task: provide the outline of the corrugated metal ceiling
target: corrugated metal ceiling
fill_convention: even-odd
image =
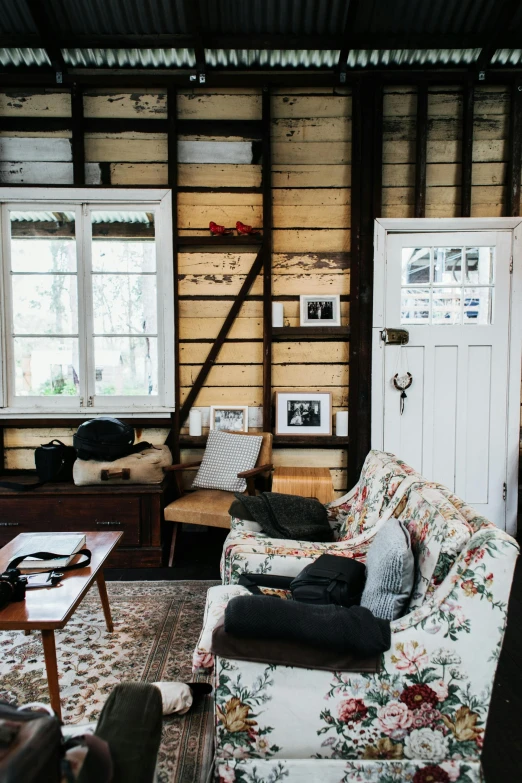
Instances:
[[[204,42],[208,46],[221,37],[245,39],[244,44],[226,48],[206,48],[208,67],[224,69],[244,68],[279,69],[332,69],[339,59],[339,39],[345,29],[350,0],[191,0],[187,7],[184,0],[45,0],[51,29],[63,46],[70,39],[73,47],[61,48],[65,63],[72,68],[138,68],[185,69],[195,67],[196,60],[193,48],[185,48],[186,42],[178,48],[111,48],[109,36],[189,36],[192,20],[187,17],[187,9],[199,15]],[[491,25],[500,6],[497,0],[365,0],[358,5],[354,26],[348,33],[353,43],[347,62],[347,68],[414,66],[463,66],[474,62],[480,54],[480,45],[487,45]],[[14,40],[21,36],[28,45],[0,49],[1,66],[30,67],[50,66],[50,61],[44,49],[30,47],[31,39],[38,41],[38,32],[25,0],[0,0],[0,38]],[[310,46],[268,49],[248,46],[249,37],[290,36],[295,43],[303,37],[310,36]],[[491,63],[501,66],[518,66],[522,59],[522,49],[504,48],[497,51]],[[509,27],[510,42],[522,35],[522,2]],[[96,47],[74,46],[74,40],[109,37]],[[317,37],[332,38],[333,47],[318,49],[313,45]],[[429,44],[435,36],[438,45]]]

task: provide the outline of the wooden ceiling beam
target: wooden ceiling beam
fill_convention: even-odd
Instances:
[[[498,48],[509,48],[502,41],[506,30],[510,30],[514,16],[520,8],[520,0],[502,0],[493,4],[486,28],[488,32],[487,41],[483,46],[477,61],[473,64],[472,69],[479,74],[479,79],[483,79],[485,70],[489,68],[491,63],[492,58]]]
[[[198,5],[196,0],[184,0],[183,5],[192,41],[192,46],[196,61],[196,68],[197,72],[195,80],[201,84],[205,84],[205,74],[207,66],[206,61],[202,22]]]
[[[342,37],[342,43],[338,60],[337,71],[339,74],[339,79],[342,84],[346,82],[347,61],[350,51],[354,48],[359,48],[359,44],[355,45],[356,38],[354,31],[357,16],[359,8],[359,0],[349,0],[346,19]]]
[[[48,5],[46,0],[27,0],[27,6],[41,42],[41,46],[45,51],[56,74],[56,83],[62,83],[63,79],[63,74],[68,70],[64,60],[61,49],[56,40],[56,28],[51,19]]]

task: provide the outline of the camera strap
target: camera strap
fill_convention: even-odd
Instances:
[[[49,573],[56,571],[65,572],[83,568],[90,564],[92,555],[91,550],[84,548],[75,553],[74,556],[78,555],[83,555],[84,559],[77,563],[66,565],[62,567],[35,571],[36,574]],[[70,555],[61,555],[49,552],[38,552],[36,553],[24,554],[13,559],[8,565],[7,570],[17,568],[21,562],[28,558],[36,558],[42,560],[46,560],[63,558],[65,559],[70,557]]]

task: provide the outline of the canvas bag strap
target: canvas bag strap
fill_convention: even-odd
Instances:
[[[50,573],[54,571],[61,571],[65,572],[83,568],[90,564],[92,556],[91,550],[84,548],[73,554],[79,554],[84,556],[85,559],[75,564],[66,565],[62,568],[57,568],[45,570],[39,570],[35,573],[39,574],[46,573]],[[26,554],[16,557],[9,564],[7,570],[14,569],[24,560],[31,557],[43,560],[63,558],[71,556],[66,554],[66,556],[48,552],[38,552],[36,553]]]

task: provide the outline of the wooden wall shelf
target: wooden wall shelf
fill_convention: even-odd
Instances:
[[[310,435],[300,436],[274,435],[273,442],[273,447],[305,447],[316,446],[326,448],[346,448],[348,445],[348,437],[328,436],[318,436]],[[180,437],[179,442],[180,447],[185,448],[192,448],[196,449],[205,448],[207,440],[206,435],[196,437],[184,435]]]
[[[175,243],[179,246],[187,246],[191,245],[202,246],[208,246],[221,248],[225,246],[243,245],[259,247],[263,241],[263,235],[256,235],[252,236],[248,235],[235,236],[231,235],[225,236],[178,236]]]
[[[283,327],[273,327],[272,332],[272,341],[313,341],[344,340],[348,341],[350,338],[350,326],[344,326],[337,327],[329,326],[324,326],[320,327],[312,326],[300,326],[292,327],[287,326]]]

